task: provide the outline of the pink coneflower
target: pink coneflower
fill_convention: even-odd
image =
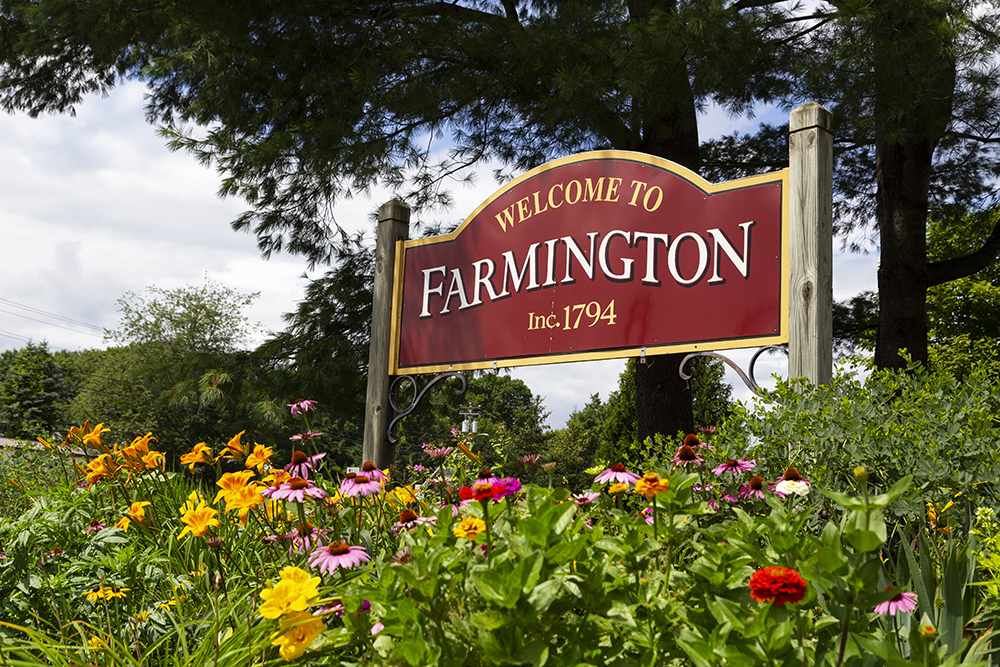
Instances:
[[[709,442],[703,442],[695,434],[689,434],[684,437],[683,445],[689,446],[697,451],[703,449],[710,450],[714,450],[714,446]]]
[[[642,511],[644,518],[646,525],[653,525],[655,520],[652,508],[647,508]]]
[[[529,455],[524,455],[520,457],[521,462],[526,465],[532,465],[537,463],[540,459],[540,455],[536,454]]]
[[[550,462],[540,465],[544,471],[548,473],[552,472],[556,466],[556,462]]]
[[[456,449],[453,447],[435,447],[426,443],[422,445],[422,447],[425,453],[432,458],[437,458],[444,457],[452,453]]]
[[[390,478],[371,461],[367,461],[362,466],[362,470],[361,474],[369,478],[384,484]]]
[[[346,474],[344,478],[341,482],[339,487],[340,495],[347,497],[349,490],[353,487],[356,474],[357,473],[351,472]]]
[[[479,472],[473,486],[485,485],[489,485],[491,486],[498,483],[499,480],[490,470],[486,469]]]
[[[383,484],[366,476],[358,474],[353,479],[350,488],[342,491],[342,495],[346,497],[351,497],[358,496],[362,497],[379,493],[383,490]]]
[[[345,541],[336,541],[327,546],[319,548],[312,552],[308,560],[309,564],[324,574],[330,574],[338,568],[348,569],[372,560],[363,547],[357,546],[349,546]]]
[[[315,470],[319,461],[325,456],[325,453],[319,453],[312,456],[308,456],[300,450],[296,450],[293,454],[290,463],[284,467],[284,470],[290,474],[305,479],[309,479],[309,472]]]
[[[291,554],[293,551],[308,552],[314,548],[318,548],[324,545],[325,536],[328,530],[317,528],[308,523],[299,525],[296,529],[286,533],[263,538],[263,542],[291,542],[287,553]]]
[[[436,517],[426,517],[420,516],[411,510],[407,509],[400,513],[399,519],[392,527],[393,534],[397,534],[402,530],[409,530],[425,524],[436,522]]]
[[[300,441],[307,440],[324,435],[324,432],[314,432],[310,430],[303,434],[296,434],[288,438],[292,441]]]
[[[600,497],[600,492],[584,492],[577,494],[573,494],[573,498],[578,507],[590,504]]]
[[[685,444],[678,448],[672,460],[674,465],[683,466],[687,466],[692,464],[696,467],[700,466],[703,460],[696,450],[692,446]]]
[[[314,500],[320,500],[324,499],[329,495],[321,488],[313,485],[309,480],[299,477],[293,477],[292,479],[281,484],[277,489],[269,487],[260,493],[271,500],[288,500],[294,502],[301,503],[305,502],[306,496]]]
[[[103,529],[107,526],[98,519],[93,519],[85,530],[85,532],[90,533],[98,531]]]
[[[494,486],[494,496],[497,500],[520,493],[522,486],[519,480],[515,478],[509,477],[507,478],[500,478]],[[498,491],[496,487],[502,487],[502,489]]]
[[[707,435],[711,435],[716,433],[717,429],[715,426],[710,426],[708,427],[701,427],[698,429],[700,433]]]
[[[290,409],[292,416],[297,416],[310,410],[314,410],[316,408],[317,402],[313,400],[301,400],[291,404],[286,404]]]
[[[742,488],[739,493],[740,497],[746,498],[763,499],[765,496],[764,490],[765,484],[764,479],[758,475],[754,475],[751,479],[748,485]]]
[[[904,592],[900,590],[894,597],[875,606],[874,612],[884,616],[888,615],[895,616],[897,612],[912,612],[918,607],[918,596],[912,592]],[[895,587],[890,586],[885,589],[887,591],[893,590]]]
[[[735,476],[739,475],[742,472],[746,472],[752,470],[755,466],[755,460],[730,459],[726,462],[716,467],[712,471],[716,476],[720,476],[728,472]]]
[[[625,466],[621,464],[613,464],[610,468],[606,469],[594,477],[594,482],[602,484],[609,483],[624,483],[632,486],[640,477],[640,476],[627,470]]]

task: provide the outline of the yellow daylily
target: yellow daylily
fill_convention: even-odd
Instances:
[[[256,468],[259,473],[263,474],[263,467],[274,453],[274,449],[258,443],[255,443],[253,451],[247,457],[245,464],[247,469]]]
[[[221,458],[232,460],[241,459],[246,455],[246,447],[240,442],[241,436],[246,432],[244,430],[234,436],[224,447],[220,454]]]
[[[189,465],[189,471],[193,473],[195,464],[200,463],[212,464],[214,461],[211,449],[207,447],[206,443],[203,442],[195,444],[190,453],[185,454],[180,457],[180,463]]]

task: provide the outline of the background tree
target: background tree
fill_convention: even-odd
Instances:
[[[219,0],[154,5],[128,0],[109,6],[65,0],[3,0],[0,4],[0,106],[33,114],[70,111],[87,93],[107,91],[119,78],[138,78],[150,85],[147,118],[162,125],[173,146],[217,166],[224,176],[222,195],[241,195],[252,208],[233,223],[235,229],[253,232],[264,255],[282,250],[303,254],[311,264],[330,261],[335,250],[330,204],[341,196],[383,181],[415,208],[448,201],[441,182],[470,166],[494,159],[505,169],[523,171],[556,157],[594,148],[636,149],[699,170],[697,110],[711,99],[733,114],[750,111],[755,100],[772,100],[790,89],[786,74],[797,39],[798,18],[779,0],[720,2],[645,0],[619,2],[523,0],[447,3],[428,0],[365,4],[252,0],[235,5]],[[678,357],[670,355],[636,373],[639,435],[691,429],[691,399],[677,373]],[[447,135],[447,144],[439,151],[437,139]]]
[[[0,435],[10,438],[33,440],[38,437],[50,437],[64,426],[61,419],[60,408],[67,398],[68,389],[63,372],[48,349],[47,342],[38,344],[28,343],[23,349],[0,352]]]

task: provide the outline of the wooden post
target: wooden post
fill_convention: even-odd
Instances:
[[[390,384],[389,369],[390,335],[395,262],[396,240],[408,240],[410,209],[405,203],[393,199],[380,207],[376,238],[375,265],[372,317],[362,461],[372,461],[380,468],[386,468],[394,462],[395,448],[387,439],[386,427],[390,409],[388,401]]]
[[[828,383],[832,375],[832,114],[814,101],[794,109],[790,115],[790,228],[789,233],[790,253],[789,378],[804,377],[816,385]]]

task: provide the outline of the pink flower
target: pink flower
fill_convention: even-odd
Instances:
[[[312,552],[308,560],[310,565],[318,569],[324,574],[330,574],[338,568],[348,569],[370,561],[370,557],[362,546],[349,546],[346,542],[336,541],[327,546],[319,548]]]
[[[573,494],[573,498],[578,507],[590,504],[601,496],[599,492],[584,492],[577,494]]]
[[[500,478],[494,486],[494,496],[497,500],[520,493],[522,486],[519,480],[515,478]],[[496,487],[502,487],[502,489],[498,491]]]
[[[765,497],[764,488],[765,484],[763,478],[758,475],[754,475],[751,479],[748,485],[742,488],[739,493],[740,497],[747,498],[762,499]]]
[[[734,477],[743,472],[751,471],[755,466],[755,460],[744,460],[740,459],[736,460],[731,459],[726,462],[716,467],[712,471],[716,476],[720,476],[727,472],[731,473]]]
[[[308,456],[302,451],[296,450],[293,454],[290,463],[284,467],[284,470],[290,474],[305,479],[309,479],[309,472],[315,470],[320,460],[325,457],[325,453],[319,453],[312,456]]]
[[[437,448],[426,443],[422,445],[422,447],[427,455],[433,458],[445,457],[453,452],[456,449],[452,447],[439,447]]]
[[[611,467],[601,472],[594,478],[594,482],[602,484],[614,482],[615,483],[625,483],[633,486],[640,478],[640,476],[627,470],[623,464],[613,464]]]
[[[365,496],[376,494],[382,492],[383,486],[381,482],[360,474],[355,476],[349,489],[342,489],[342,494],[344,497]]]
[[[372,627],[370,631],[371,634],[374,635],[380,632],[384,629],[384,624],[380,622],[376,622]]]
[[[520,457],[521,462],[527,465],[532,465],[537,463],[540,459],[540,455],[536,454],[529,455],[525,455]]]
[[[879,604],[874,608],[874,612],[884,616],[888,615],[895,616],[897,612],[912,612],[918,607],[918,597],[915,593],[899,591],[893,598]],[[886,591],[893,590],[894,587],[887,587]]]
[[[322,432],[314,432],[310,430],[303,434],[298,434],[294,435],[289,438],[292,441],[299,441],[308,440],[325,434]]]
[[[277,489],[269,487],[260,493],[271,500],[288,500],[293,502],[304,503],[306,496],[314,500],[320,500],[326,498],[328,494],[321,488],[313,485],[309,480],[298,477],[294,477],[290,480],[282,483]]]
[[[643,512],[645,523],[648,525],[654,525],[654,517],[652,508],[645,508]]]
[[[408,530],[429,523],[436,523],[436,517],[428,517],[418,516],[414,511],[407,509],[400,514],[399,519],[392,527],[392,533],[397,534],[402,530]]]
[[[362,470],[361,474],[369,478],[384,484],[389,481],[389,477],[372,462],[367,460],[362,466]]]
[[[489,485],[491,486],[498,483],[498,478],[494,476],[490,470],[481,470],[478,474],[473,486],[485,485]]]
[[[307,411],[315,409],[317,402],[313,400],[301,400],[286,406],[290,408],[291,416],[297,416],[303,414]]]
[[[692,464],[696,467],[700,466],[703,460],[696,450],[692,446],[685,444],[678,448],[672,460],[675,465],[684,466]]]

